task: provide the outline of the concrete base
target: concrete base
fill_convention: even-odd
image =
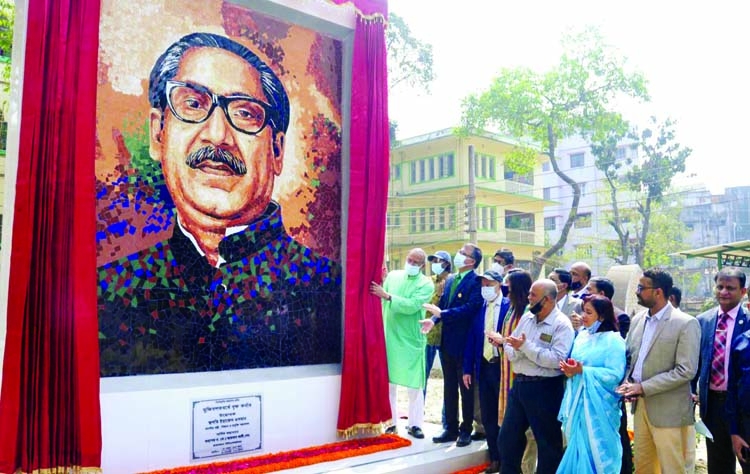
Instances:
[[[317,464],[291,470],[279,471],[284,473],[309,474],[325,473],[352,474],[412,473],[448,474],[488,462],[487,445],[485,441],[475,441],[467,447],[457,448],[454,443],[434,444],[430,438],[439,435],[443,431],[440,425],[426,424],[422,427],[426,437],[421,440],[412,438],[406,434],[405,420],[400,420],[397,433],[413,442],[411,446],[394,450],[389,450],[368,455],[349,458],[331,462]]]

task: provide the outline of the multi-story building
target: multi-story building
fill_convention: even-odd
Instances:
[[[558,167],[573,180],[580,184],[581,196],[578,208],[578,218],[569,232],[566,244],[558,256],[567,258],[562,263],[565,267],[577,260],[588,262],[595,274],[604,274],[615,262],[605,254],[603,246],[597,244],[604,240],[616,241],[617,237],[607,218],[611,210],[608,199],[609,190],[604,173],[595,166],[595,158],[587,141],[579,137],[570,137],[559,142],[556,152]],[[558,240],[571,208],[573,199],[573,192],[570,186],[555,173],[548,158],[544,157],[541,178],[543,198],[558,203],[546,208],[544,214],[544,227],[549,242],[553,243]],[[617,157],[623,164],[630,160],[637,160],[637,148],[626,143],[617,148]],[[629,201],[625,199],[622,203],[627,207]]]
[[[727,205],[727,224],[731,230],[731,241],[737,241],[750,240],[750,186],[742,186],[740,187],[730,187],[725,189],[725,198]]]
[[[558,256],[562,265],[567,266],[575,260],[583,260],[590,264],[595,274],[606,274],[609,268],[617,263],[606,255],[602,241],[617,242],[617,236],[608,222],[612,213],[609,195],[609,187],[603,172],[596,167],[590,145],[583,138],[575,137],[561,141],[556,152],[559,168],[581,186],[581,198],[578,209],[578,218],[571,229],[565,246]],[[724,243],[750,239],[750,187],[727,188],[724,195],[712,195],[705,187],[690,187],[685,189],[674,188],[669,191],[670,200],[682,207],[680,218],[687,229],[684,244],[686,250],[718,245]],[[572,204],[573,194],[570,186],[559,178],[552,169],[549,159],[542,163],[543,198],[558,202],[546,208],[544,222],[546,237],[550,243],[557,241]],[[713,288],[713,277],[717,270],[717,261],[709,259],[685,259],[677,256],[671,269],[676,279],[675,283],[686,290],[686,297],[698,299],[710,296]],[[638,162],[638,147],[624,142],[618,149],[617,157],[625,167],[628,162]],[[639,215],[633,211],[634,201],[628,196],[628,192],[619,191],[618,198],[621,214],[637,219]]]
[[[415,247],[422,247],[428,254],[444,249],[453,255],[466,241],[475,241],[486,255],[480,269],[487,269],[496,250],[506,248],[512,250],[519,266],[528,267],[535,254],[544,252],[543,207],[553,203],[543,200],[541,188],[537,183],[543,157],[539,155],[533,173],[519,175],[506,167],[504,156],[517,145],[512,140],[487,132],[462,137],[456,136],[450,128],[401,141],[391,152],[390,186],[387,218],[386,255],[389,270],[399,268],[404,264],[407,251]],[[470,179],[469,146],[473,146],[475,162],[473,179]],[[474,214],[469,212],[472,202],[475,210]],[[469,215],[475,216],[473,222],[469,222]],[[472,187],[474,196],[469,197]]]

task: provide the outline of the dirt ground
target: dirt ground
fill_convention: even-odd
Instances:
[[[426,423],[437,424],[441,423],[443,381],[442,372],[438,369],[433,369],[427,384],[427,393],[425,403],[425,412],[424,419]],[[696,451],[696,474],[703,474],[707,473],[706,466],[706,441],[704,437],[699,436]],[[398,403],[399,411],[402,417],[408,412],[408,398],[405,389],[400,388],[398,394]],[[741,470],[738,465],[736,473],[741,474]]]

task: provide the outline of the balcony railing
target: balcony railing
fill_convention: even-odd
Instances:
[[[505,241],[509,242],[529,244],[535,244],[535,233],[532,231],[528,231],[512,229],[505,229],[506,237]]]
[[[516,194],[533,195],[533,185],[528,184],[510,180],[504,180],[502,182],[506,192]]]

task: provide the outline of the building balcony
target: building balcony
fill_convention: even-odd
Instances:
[[[418,228],[406,228],[389,229],[388,238],[390,245],[401,246],[410,246],[434,244],[439,242],[460,241],[468,238],[468,232],[463,229],[432,230],[422,231]],[[518,244],[534,246],[544,246],[544,236],[542,232],[538,237],[533,231],[503,228],[497,230],[477,229],[477,241],[486,241],[511,244]]]

